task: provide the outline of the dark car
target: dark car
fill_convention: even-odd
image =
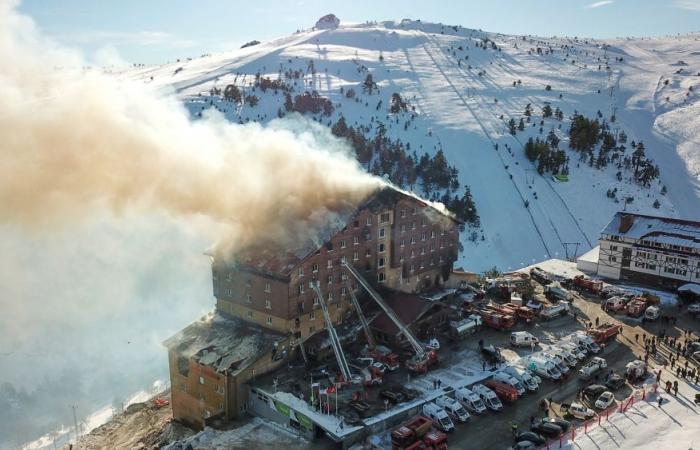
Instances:
[[[612,374],[608,379],[605,384],[605,386],[611,390],[615,391],[622,387],[625,383],[625,379],[619,375],[615,374]]]
[[[538,422],[534,422],[531,427],[531,430],[549,438],[557,438],[563,434],[563,429],[558,425],[554,423],[545,421],[540,421]]]
[[[561,418],[552,418],[546,417],[542,419],[543,422],[547,422],[555,424],[559,426],[563,431],[563,432],[567,432],[570,428],[571,426],[571,422]]]
[[[587,387],[583,390],[583,396],[589,399],[597,399],[601,394],[607,390],[605,386],[594,384]]]
[[[384,389],[379,393],[379,397],[388,401],[395,404],[403,402],[406,400],[404,395],[402,393],[389,389]]]
[[[415,389],[410,388],[403,386],[394,386],[390,389],[392,390],[399,393],[403,395],[406,400],[409,401],[414,399],[420,396],[420,392]]]
[[[546,443],[546,439],[537,433],[529,431],[519,433],[516,436],[515,442],[527,441],[531,442],[537,445],[543,445]]]

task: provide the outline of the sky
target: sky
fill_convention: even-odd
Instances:
[[[700,0],[473,0],[451,1],[397,0],[388,1],[376,0],[331,1],[315,0],[269,0],[262,2],[231,0],[99,0],[24,0],[19,9],[32,17],[44,32],[59,42],[80,49],[90,61],[105,65],[124,63],[158,63],[234,49],[251,40],[265,41],[292,33],[298,29],[309,28],[324,14],[334,13],[344,22],[378,21],[411,18],[510,34],[562,35],[604,38],[628,36],[652,36],[700,31]]]

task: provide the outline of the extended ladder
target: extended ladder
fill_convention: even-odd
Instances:
[[[359,302],[356,297],[354,291],[351,286],[349,282],[346,281],[346,286],[350,293],[352,302],[357,312],[359,318],[362,325],[367,338],[369,348],[373,350],[376,346],[376,342],[373,335],[370,330],[368,322],[360,307]]]
[[[417,356],[421,359],[425,358],[426,354],[422,346],[407,327],[403,323],[393,310],[385,303],[381,297],[364,278],[353,266],[346,262],[341,263],[353,276],[363,288],[364,288],[387,315],[396,325],[410,343]]]
[[[342,375],[346,381],[351,381],[351,373],[335,329],[332,322],[326,303],[320,288],[320,282],[311,283],[311,284],[319,299],[322,309],[329,337],[329,340],[333,349]]]

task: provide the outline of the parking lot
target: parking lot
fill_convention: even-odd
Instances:
[[[596,380],[582,380],[578,373],[581,363],[564,382],[543,381],[538,391],[533,393],[528,393],[513,404],[505,406],[504,410],[498,413],[490,412],[480,416],[472,416],[471,423],[457,427],[456,431],[450,435],[449,442],[450,448],[465,449],[506,449],[514,442],[510,425],[516,422],[520,431],[529,430],[531,417],[540,418],[544,413],[539,406],[542,399],[551,399],[551,404],[547,413],[552,417],[563,417],[564,413],[559,409],[562,403],[569,404],[576,401],[580,390]],[[525,328],[539,338],[545,344],[551,339],[585,328],[585,321],[595,322],[597,317],[600,323],[613,322],[622,324],[622,333],[598,355],[606,359],[608,367],[600,373],[600,383],[604,381],[605,374],[611,371],[620,374],[624,374],[625,365],[632,360],[644,358],[643,336],[655,334],[664,326],[660,321],[648,322],[642,327],[641,322],[608,315],[600,306],[600,300],[574,294],[571,315],[546,322],[539,322],[532,326]],[[665,311],[678,314],[678,322],[674,328],[667,327],[667,334],[678,337],[682,328],[698,331],[697,321],[680,313],[673,307],[666,307]],[[507,347],[510,333],[503,333],[489,329],[484,329],[477,335],[487,343]],[[623,387],[614,392],[616,400],[622,400],[629,396],[633,389],[627,382]],[[649,360],[650,370],[665,363],[665,357],[661,351]],[[519,350],[519,354],[526,354],[529,350]],[[638,342],[635,342],[635,335],[639,335]],[[470,345],[477,346],[477,342],[470,342]],[[593,409],[592,402],[586,404]],[[577,319],[572,318],[575,312]]]

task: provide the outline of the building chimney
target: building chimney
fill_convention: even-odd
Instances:
[[[630,214],[623,214],[620,219],[619,232],[623,234],[628,232],[633,225],[634,223],[634,216]]]

